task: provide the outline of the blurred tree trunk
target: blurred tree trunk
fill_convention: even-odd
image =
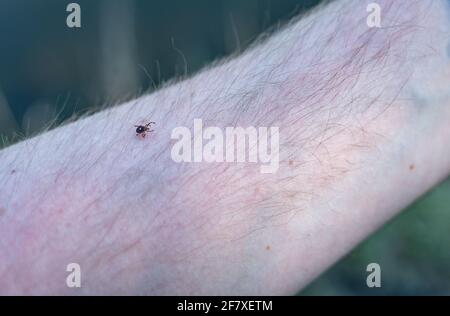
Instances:
[[[100,8],[100,47],[101,51],[100,66],[100,76],[101,80],[102,94],[106,102],[114,102],[120,99],[127,98],[138,92],[139,88],[139,77],[138,72],[139,68],[136,56],[136,45],[134,1],[110,0],[102,0]]]

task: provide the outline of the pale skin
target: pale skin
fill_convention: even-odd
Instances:
[[[366,23],[366,1],[343,1],[335,2],[297,20],[242,54],[211,67],[188,79],[167,86],[153,93],[52,130],[0,151],[0,294],[145,294],[270,295],[293,294],[307,284],[371,233],[413,201],[450,174],[450,62],[448,53],[450,22],[449,2],[440,0],[400,1],[387,0],[377,1],[382,9],[382,28],[369,29]],[[275,174],[261,174],[257,164],[207,163],[175,163],[170,156],[172,128],[191,125],[195,117],[210,126],[280,126],[280,166]],[[66,286],[66,266],[74,261],[82,268],[82,287],[74,290]],[[153,131],[143,139],[136,136],[135,127],[143,120],[154,121]]]

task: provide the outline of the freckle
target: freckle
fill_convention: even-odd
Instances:
[[[415,169],[415,165],[413,164],[412,163],[409,167],[409,168],[411,171]]]
[[[271,249],[270,245],[267,245],[266,248],[267,251],[270,251]]]
[[[17,170],[13,169],[11,170],[11,174],[13,174],[17,172],[15,171]]]
[[[294,161],[293,160],[289,160],[289,164],[291,167],[294,163]]]

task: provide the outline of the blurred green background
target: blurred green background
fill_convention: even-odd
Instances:
[[[57,124],[75,114],[79,114],[96,106],[116,102],[153,89],[161,83],[186,72],[191,73],[218,58],[243,49],[263,31],[317,5],[320,0],[181,0],[159,1],[133,0],[87,0],[73,1],[51,0],[0,0],[0,148],[7,142],[15,142],[24,136],[38,132],[51,122]],[[305,289],[299,295],[349,295],[353,294],[376,295],[450,294],[450,251],[446,250],[450,242],[450,182],[446,181],[377,232]],[[382,272],[382,288],[373,289],[366,287],[366,266],[372,262],[380,263]],[[66,23],[66,7],[71,1],[81,5],[81,28],[67,28]]]

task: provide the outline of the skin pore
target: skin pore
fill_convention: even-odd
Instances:
[[[154,93],[100,112],[0,150],[0,294],[255,294],[293,294],[308,283],[386,221],[450,173],[450,103],[448,50],[450,22],[448,1],[435,0],[377,0],[382,9],[382,28],[369,28],[366,23],[368,1],[335,1],[293,22],[266,39],[262,39],[241,55],[221,61],[190,78],[166,86]],[[277,173],[262,174],[257,163],[176,163],[171,159],[172,129],[181,126],[191,127],[199,117],[205,126],[216,126],[222,129],[232,126],[278,126],[280,133],[280,161]],[[82,288],[75,289],[66,287],[66,265],[77,262],[82,268]],[[136,137],[135,126],[145,120],[157,122],[153,132],[142,139]]]

